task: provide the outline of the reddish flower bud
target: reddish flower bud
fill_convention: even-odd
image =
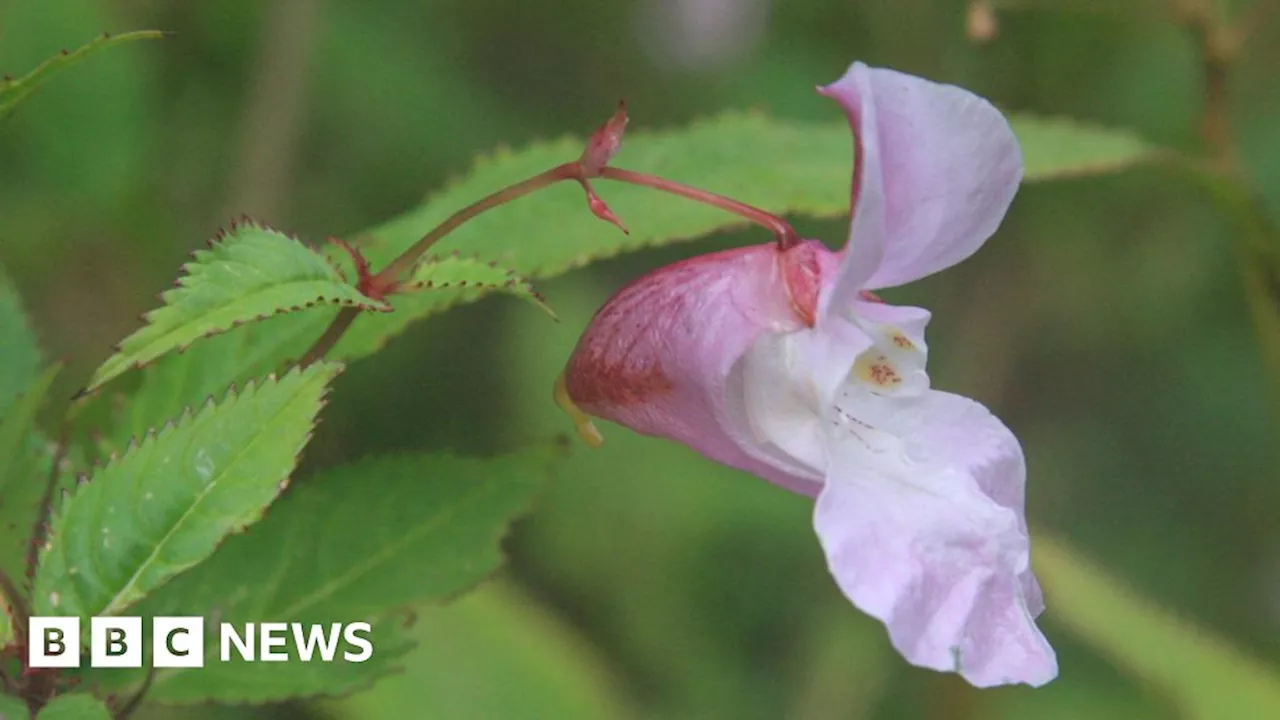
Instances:
[[[613,115],[592,134],[588,141],[580,160],[585,174],[589,177],[593,177],[612,160],[619,150],[628,119],[624,101],[620,101],[618,108]]]

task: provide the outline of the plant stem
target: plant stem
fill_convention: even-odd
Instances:
[[[1230,123],[1230,77],[1246,27],[1232,26],[1212,0],[1177,0],[1176,6],[1183,25],[1191,35],[1199,51],[1204,87],[1204,98],[1201,113],[1201,130],[1209,165],[1199,170],[1198,178],[1208,186],[1215,203],[1239,224],[1238,232],[1232,233],[1232,244],[1239,263],[1242,282],[1272,386],[1275,417],[1280,420],[1280,232],[1259,202],[1244,176]]]
[[[519,198],[541,188],[566,179],[579,179],[584,176],[578,161],[563,164],[491,194],[455,213],[388,264],[376,277],[379,282],[392,282],[413,266],[423,253],[446,235],[469,220],[484,212]]]
[[[520,182],[497,191],[456,212],[425,235],[393,260],[368,281],[379,293],[392,294],[402,275],[411,270],[420,257],[438,241],[463,224],[486,211],[505,204],[562,180],[574,180],[582,184],[587,193],[592,212],[626,231],[621,223],[595,195],[588,182],[593,176],[649,188],[693,200],[735,214],[772,232],[780,249],[785,250],[799,244],[799,236],[785,220],[763,210],[715,193],[687,186],[655,176],[606,166],[593,173],[586,171],[582,160],[562,164]],[[361,312],[357,308],[343,308],[319,339],[303,356],[298,365],[305,367],[320,359],[335,346]]]
[[[343,307],[321,336],[303,356],[297,364],[303,368],[307,367],[323,357],[330,350],[335,346],[361,312],[359,308]]]
[[[374,286],[385,289],[394,287],[402,274],[410,270],[420,257],[438,241],[461,225],[488,210],[492,209],[559,181],[567,179],[584,179],[579,162],[572,162],[563,164],[493,193],[456,212],[425,235],[384,267],[371,281]],[[359,315],[361,310],[354,308],[343,308],[313,346],[303,356],[298,365],[305,367],[324,357],[338,342]]]
[[[151,688],[156,677],[157,670],[154,664],[148,667],[146,676],[141,686],[132,696],[113,716],[114,720],[129,720],[141,705],[146,695]]]
[[[1218,14],[1211,0],[1182,0],[1180,13],[1183,24],[1191,35],[1200,53],[1201,72],[1204,84],[1204,93],[1200,119],[1202,137],[1207,151],[1218,172],[1230,175],[1238,174],[1238,162],[1231,131],[1230,112],[1229,79],[1237,45],[1233,30]]]
[[[600,172],[600,178],[613,180],[646,187],[683,197],[727,211],[764,227],[773,233],[780,249],[785,250],[799,243],[799,237],[793,228],[783,219],[775,215],[733,199],[654,176],[613,167],[604,167]]]

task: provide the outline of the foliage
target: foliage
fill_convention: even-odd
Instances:
[[[51,523],[49,542],[42,548],[34,584],[35,609],[39,614],[79,616],[86,624],[92,616],[119,614],[175,575],[207,558],[227,534],[240,532],[259,519],[264,510],[286,486],[298,456],[309,439],[328,383],[338,371],[337,365],[319,364],[228,393],[224,401],[185,415],[133,446],[124,456],[108,464],[62,502]]]
[[[519,276],[513,271],[503,268],[495,261],[486,261],[471,257],[464,257],[456,252],[445,257],[427,257],[415,267],[405,288],[410,291],[427,290],[444,291],[453,290],[461,292],[470,289],[477,294],[491,292],[505,292],[528,300],[555,318],[555,314],[529,281]]]
[[[1014,115],[1012,124],[1024,151],[1025,175],[1027,181],[1032,182],[1099,175],[1122,170],[1157,156],[1160,151],[1132,131],[1100,127],[1065,118],[1044,118]]]
[[[89,393],[132,367],[139,367],[172,350],[185,348],[197,339],[225,331],[244,323],[321,304],[334,304],[366,310],[386,310],[382,304],[368,299],[347,283],[325,259],[294,240],[247,220],[211,241],[209,250],[197,251],[174,288],[161,296],[164,306],[144,316],[146,325],[122,341],[117,350],[94,374],[84,392]]]
[[[626,718],[630,715],[613,679],[604,674],[605,663],[594,649],[579,641],[564,623],[509,582],[492,582],[445,607],[422,606],[411,631],[419,647],[404,659],[404,672],[380,682],[374,690],[325,705],[337,718],[354,720],[377,717],[478,717]]]
[[[1275,670],[1229,646],[1219,638],[1138,596],[1118,578],[1108,576],[1061,543],[1042,536],[1036,548],[1038,574],[1056,604],[1055,616],[1083,640],[1095,646],[1136,679],[1156,685],[1163,696],[1172,699],[1181,716],[1198,720],[1226,717],[1247,717],[1263,708],[1280,708],[1280,679]]]
[[[161,32],[148,30],[131,32],[118,35],[103,34],[74,51],[63,50],[60,54],[50,58],[26,75],[19,78],[5,78],[0,84],[0,122],[12,114],[19,105],[53,76],[98,51],[112,46],[144,39],[157,39],[163,36]]]
[[[111,715],[105,705],[99,700],[88,694],[70,694],[56,697],[38,713],[36,720],[109,720]]]
[[[0,717],[4,717],[7,720],[28,720],[30,714],[25,702],[19,699],[6,696],[0,695]]]
[[[514,518],[528,510],[558,452],[536,450],[485,459],[422,454],[379,457],[335,469],[306,480],[284,498],[254,531],[228,539],[207,562],[151,595],[136,610],[143,615],[214,615],[224,622],[349,622],[356,618],[375,622],[376,650],[371,660],[355,665],[328,663],[268,665],[238,662],[216,664],[197,672],[169,669],[158,673],[150,696],[163,702],[186,703],[206,701],[255,702],[309,695],[341,695],[367,685],[395,668],[395,661],[406,648],[396,614],[413,602],[450,600],[495,572],[500,562],[499,541]],[[119,674],[101,670],[100,682],[120,681]]]
[[[16,292],[4,275],[0,273],[0,346],[5,349],[0,355],[0,418],[4,417],[14,400],[36,379],[41,361],[40,351],[34,334],[30,327]]]
[[[27,558],[31,534],[39,518],[39,508],[49,483],[53,460],[45,447],[45,442],[36,428],[37,415],[54,380],[62,367],[55,365],[43,373],[18,400],[9,414],[0,421],[0,497],[4,498],[0,506],[0,572],[10,578],[28,578]]]

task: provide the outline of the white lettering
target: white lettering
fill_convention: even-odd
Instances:
[[[317,624],[310,625],[304,635],[304,625],[300,623],[292,623],[291,627],[295,643],[300,659],[305,662],[311,661],[316,648],[319,648],[321,659],[330,663],[334,658],[342,632],[342,627],[340,623],[332,623],[329,628],[329,633],[325,634],[323,625]]]
[[[344,652],[343,659],[349,662],[363,662],[369,659],[373,653],[373,647],[371,641],[366,637],[362,637],[359,633],[367,635],[371,632],[371,625],[366,622],[355,622],[347,625],[343,635],[347,644],[360,648],[360,652],[356,653],[351,651]]]
[[[271,662],[283,662],[289,660],[289,654],[285,652],[278,652],[273,648],[284,648],[288,642],[287,634],[288,628],[287,623],[261,623],[259,627],[260,651],[260,660]]]
[[[255,657],[254,644],[254,623],[246,623],[243,638],[238,634],[234,626],[229,623],[222,623],[220,627],[220,658],[222,662],[229,662],[231,658],[231,649],[233,645],[243,661],[253,661]]]

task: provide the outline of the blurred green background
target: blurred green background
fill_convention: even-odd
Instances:
[[[780,116],[831,119],[839,110],[812,91],[857,59],[964,85],[1008,108],[1135,128],[1152,141],[1194,152],[1200,87],[1194,49],[1177,28],[1124,11],[1153,3],[1085,3],[1116,11],[1061,13],[1044,8],[1002,13],[997,38],[980,46],[965,37],[965,4],[956,0],[561,0],[360,0],[0,0],[0,71],[19,75],[62,47],[75,47],[99,32],[151,27],[174,31],[169,39],[109,50],[53,81],[0,128],[0,259],[23,294],[49,355],[69,357],[68,394],[151,307],[189,253],[235,215],[248,214],[312,241],[356,233],[414,205],[489,148],[593,129],[625,96],[635,126],[668,127],[726,108],[760,108]],[[810,502],[671,446],[606,424],[603,449],[578,448],[538,508],[508,540],[512,564],[494,581],[450,608],[420,608],[415,633],[421,644],[402,675],[345,701],[255,709],[148,711],[147,717],[514,718],[1176,718],[1163,694],[1114,667],[1055,624],[1053,595],[1041,624],[1060,654],[1061,678],[1044,689],[972,690],[959,679],[909,667],[888,647],[882,628],[850,607],[829,578],[810,526]],[[998,236],[960,268],[886,296],[933,309],[931,369],[936,385],[989,404],[1022,437],[1029,460],[1032,531],[1052,532],[1143,593],[1259,657],[1280,663],[1280,488],[1265,377],[1229,241],[1230,225],[1188,180],[1148,168],[1112,177],[1024,188]],[[542,285],[560,324],[511,299],[492,298],[427,321],[343,375],[306,462],[315,467],[393,448],[498,452],[571,428],[550,401],[550,386],[594,309],[632,276],[687,255],[768,238],[759,230],[629,255]],[[1234,83],[1233,118],[1248,170],[1272,210],[1280,209],[1280,25],[1273,16],[1248,45]],[[799,222],[806,234],[841,243],[843,223]]]

